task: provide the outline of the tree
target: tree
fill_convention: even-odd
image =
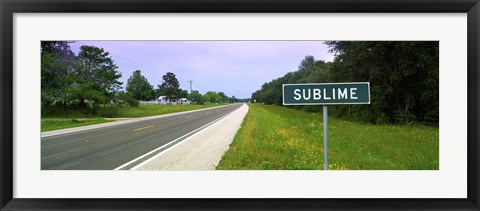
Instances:
[[[51,105],[54,101],[59,99],[61,93],[61,89],[65,83],[62,83],[63,79],[62,74],[64,72],[64,68],[60,68],[60,62],[50,53],[43,53],[41,57],[41,101],[43,106],[47,106]]]
[[[340,105],[332,107],[331,113],[339,116],[376,123],[410,123],[416,120],[433,123],[438,123],[439,111],[439,71],[439,42],[433,41],[395,41],[391,42],[359,41],[330,41],[325,42],[330,48],[330,52],[336,55],[334,62],[315,61],[312,56],[306,56],[300,63],[298,70],[288,73],[281,77],[263,84],[260,89],[252,93],[252,99],[262,103],[282,105],[282,84],[293,83],[363,82],[362,81],[370,82],[370,91],[372,101],[370,105]],[[318,106],[294,106],[309,111],[321,111]]]
[[[209,91],[204,94],[204,99],[209,102],[212,103],[214,103],[219,102],[220,98],[220,97],[216,92],[212,91]]]
[[[257,103],[261,102],[261,98],[260,96],[262,92],[262,90],[259,90],[255,91],[253,94],[252,92],[251,101],[253,103]]]
[[[122,91],[120,91],[116,93],[117,101],[120,101],[120,103],[127,103],[129,105],[133,107],[137,107],[139,104],[138,100],[133,97],[130,93],[126,93]]]
[[[156,98],[158,99],[159,96],[163,96],[165,95],[160,88],[160,86],[159,84],[155,90],[154,88],[152,93],[155,97]]]
[[[150,93],[151,98],[154,99],[159,99],[157,98],[161,95],[156,94],[158,93],[157,90],[159,89],[153,89],[153,86]]]
[[[193,90],[192,93],[190,93],[189,97],[194,103],[199,104],[203,104],[205,100],[204,99],[202,95],[196,90]]]
[[[104,51],[104,49],[93,46],[81,46],[79,55],[78,56],[78,64],[75,73],[75,78],[70,90],[73,97],[79,100],[81,106],[85,105],[87,101],[94,104],[97,103],[104,102],[109,99],[114,99],[114,93],[121,87],[119,86],[123,83],[117,80],[123,75],[117,71],[117,67],[109,56],[109,53]]]
[[[73,74],[77,65],[77,59],[74,53],[70,49],[68,43],[59,41],[41,41],[41,98],[42,106],[49,106],[55,103],[61,103],[66,104],[69,99],[69,94],[68,90],[73,81]]]
[[[153,87],[143,75],[141,75],[141,70],[137,70],[133,72],[132,76],[128,79],[126,88],[127,92],[127,93],[131,94],[132,97],[138,100],[148,100],[152,99],[152,91]]]
[[[438,72],[439,56],[439,42],[433,41],[375,42],[366,42],[330,41],[325,43],[330,46],[330,51],[337,55],[332,70],[333,78],[351,81],[369,81],[371,86],[371,98],[375,99],[370,106],[357,106],[353,108],[339,107],[350,114],[372,122],[394,122],[407,123],[416,120],[438,122],[438,104],[439,76]]]
[[[181,90],[178,97],[181,98],[188,98],[189,96],[188,91],[186,90]]]
[[[63,59],[70,59],[76,55],[71,51],[70,46],[69,46],[67,41],[42,41],[41,44],[41,54],[49,53],[56,57],[63,57]]]
[[[302,60],[299,66],[297,71],[294,72],[293,77],[294,80],[299,82],[309,74],[313,69],[315,64],[315,60],[313,56],[309,56],[309,55]]]
[[[179,96],[181,90],[179,87],[179,82],[176,78],[175,74],[170,72],[168,72],[161,78],[163,79],[162,84],[158,86],[159,92],[161,94],[166,96],[170,100],[176,97],[180,97]]]
[[[217,93],[220,98],[220,102],[228,102],[229,101],[229,97],[224,94],[226,93],[222,92],[219,92]]]
[[[238,101],[238,99],[234,96],[233,96],[228,100],[233,103],[239,102]]]

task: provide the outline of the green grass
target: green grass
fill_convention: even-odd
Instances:
[[[48,131],[62,129],[67,128],[76,127],[95,124],[103,123],[107,122],[111,122],[113,120],[108,120],[99,118],[93,119],[56,119],[51,118],[47,119],[42,119],[41,124],[41,132]]]
[[[229,149],[224,155],[217,169],[274,169],[278,170],[289,169],[323,169],[323,120],[321,114],[306,112],[277,106],[249,104],[249,111],[234,139]],[[439,128],[416,125],[410,126],[386,125],[375,125],[344,120],[329,116],[329,169],[336,170],[399,170],[403,169],[416,170],[432,170],[439,169]]]
[[[44,112],[42,109],[42,118],[125,118],[142,117],[165,114],[186,111],[199,109],[220,106],[226,104],[207,104],[203,105],[140,105],[137,107],[133,107],[125,105],[100,105],[94,109],[90,107],[86,107],[81,109],[74,109],[72,108],[64,110],[62,107],[41,108],[46,110]]]
[[[205,104],[203,105],[149,105],[134,107],[124,107],[119,110],[119,117],[141,117],[157,115],[172,113],[193,110],[214,107],[224,105],[226,104]]]
[[[41,128],[41,132],[75,127],[103,123],[113,121],[104,119],[105,117],[112,118],[131,118],[151,116],[172,113],[220,106],[226,104],[207,104],[203,105],[141,105],[136,107],[113,105],[109,105],[97,107],[94,114],[90,108],[87,108],[83,110],[74,110],[72,109],[66,110],[55,108],[59,111],[48,111],[49,115],[42,115]]]

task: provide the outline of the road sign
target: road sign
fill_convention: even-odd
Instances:
[[[283,105],[324,105],[347,104],[370,104],[370,89],[369,82],[353,82],[349,83],[322,83],[300,84],[283,84]]]
[[[351,82],[349,83],[326,83],[304,84],[283,84],[282,90],[283,94],[283,105],[323,105],[323,118],[324,140],[324,169],[328,171],[328,105],[343,104],[370,104],[370,89],[369,82]]]

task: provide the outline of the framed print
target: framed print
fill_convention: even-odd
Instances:
[[[479,16],[478,0],[455,1],[449,0],[400,2],[396,1],[252,1],[106,1],[74,2],[42,1],[1,1],[1,124],[0,206],[2,210],[71,209],[113,210],[120,209],[193,210],[200,209],[291,210],[420,209],[479,210],[478,164]]]

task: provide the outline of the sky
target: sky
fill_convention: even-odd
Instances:
[[[224,92],[228,96],[234,96],[238,98],[250,98],[252,93],[261,88],[263,84],[284,75],[289,72],[296,71],[302,59],[309,55],[314,56],[315,60],[332,61],[334,57],[328,50],[328,46],[324,45],[322,41],[76,41],[69,46],[76,55],[82,45],[91,45],[102,48],[109,53],[122,76],[120,80],[125,88],[128,79],[135,70],[139,70],[155,88],[162,82],[162,76],[169,72],[173,72],[179,81],[181,89],[190,90],[189,80],[193,81],[192,89],[197,90],[202,94],[208,91]]]

